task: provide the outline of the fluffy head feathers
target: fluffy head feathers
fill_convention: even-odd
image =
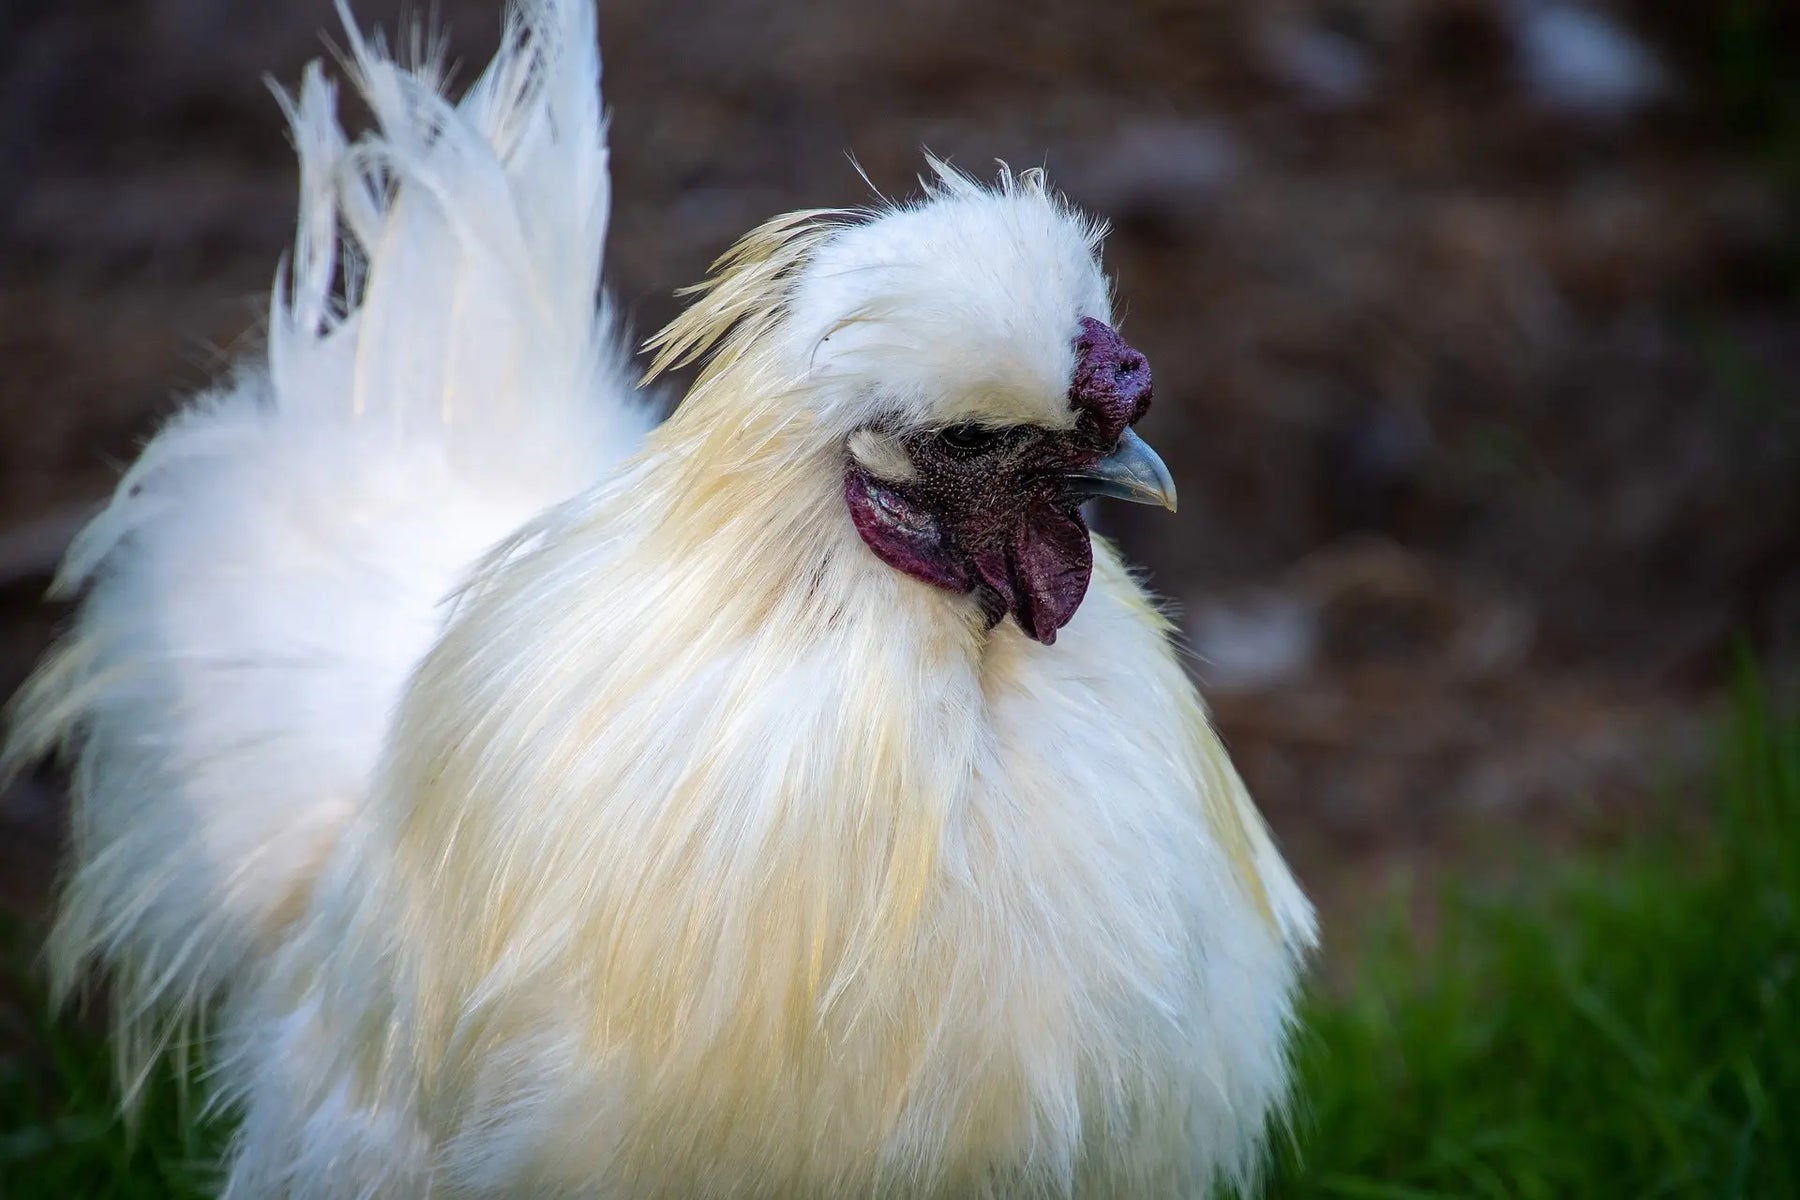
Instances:
[[[1041,171],[1001,172],[996,187],[985,187],[934,158],[921,198],[862,211],[813,211],[787,215],[756,229],[719,260],[691,307],[649,343],[657,352],[651,375],[715,350],[712,373],[737,364],[753,345],[765,356],[772,378],[783,379],[829,439],[877,422],[907,427],[937,427],[969,422],[1069,428],[1077,418],[1067,401],[1082,317],[1110,321],[1110,295],[1096,255],[1103,229],[1051,192]],[[694,401],[707,394],[704,375]]]

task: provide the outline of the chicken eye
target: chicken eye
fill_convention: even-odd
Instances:
[[[946,448],[959,455],[971,455],[990,449],[1000,440],[1000,432],[992,428],[973,424],[962,424],[949,427],[939,432],[938,439]]]

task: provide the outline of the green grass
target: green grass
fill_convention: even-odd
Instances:
[[[1313,1002],[1299,1065],[1307,1108],[1270,1191],[1276,1196],[1403,1200],[1431,1197],[1690,1197],[1714,1200],[1800,1196],[1800,750],[1800,725],[1771,716],[1756,688],[1745,684],[1724,750],[1717,809],[1708,835],[1669,833],[1607,859],[1555,868],[1532,900],[1451,896],[1428,948],[1396,934],[1368,951],[1349,995]]]
[[[1446,897],[1437,933],[1424,947],[1398,930],[1366,951],[1347,994],[1318,997],[1310,1006],[1300,1065],[1307,1108],[1269,1186],[1273,1196],[1411,1200],[1427,1197],[1763,1198],[1800,1196],[1800,759],[1800,724],[1769,714],[1756,687],[1745,685],[1724,747],[1716,808],[1705,834],[1654,838],[1601,860],[1551,868],[1529,898]],[[47,1019],[19,1041],[32,1052],[0,1057],[0,1197],[201,1197],[222,1131],[195,1128],[172,1077],[152,1087],[133,1138],[112,1118],[111,1060],[95,1035]]]
[[[0,934],[0,978],[26,997],[22,1009],[0,1006],[0,1200],[74,1200],[88,1197],[127,1200],[200,1200],[210,1194],[225,1130],[194,1119],[201,1097],[166,1068],[150,1083],[129,1133],[117,1115],[113,1060],[100,1035],[69,1020],[52,1020],[34,983],[35,965],[26,940],[15,929]],[[15,1016],[27,1023],[27,1029],[13,1029]],[[7,989],[0,987],[0,1005],[4,1004]]]

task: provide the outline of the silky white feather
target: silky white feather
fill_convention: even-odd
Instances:
[[[1174,1197],[1250,1178],[1287,1093],[1286,1041],[1311,915],[1232,770],[1153,605],[1102,541],[1088,598],[1052,648],[986,622],[972,601],[891,571],[858,540],[841,498],[846,453],[906,469],[887,433],[963,421],[1063,423],[1078,320],[1110,315],[1094,229],[1029,172],[986,189],[939,164],[921,201],[861,214],[793,213],[749,235],[655,345],[658,364],[706,358],[680,410],[626,457],[647,424],[594,299],[607,189],[590,10],[582,0],[528,6],[484,78],[453,108],[428,67],[410,72],[353,34],[350,55],[381,132],[347,146],[316,72],[291,108],[305,194],[293,272],[273,304],[268,361],[160,434],[72,558],[66,586],[89,588],[74,637],[23,701],[18,750],[71,741],[79,794],[76,863],[56,941],[64,979],[97,957],[116,975],[123,1013],[165,1023],[217,999],[219,1097],[242,1115],[225,1188],[228,1197]]]

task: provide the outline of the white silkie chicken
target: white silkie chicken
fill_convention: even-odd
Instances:
[[[460,103],[352,32],[349,57],[379,130],[347,144],[316,66],[290,108],[302,185],[297,249],[276,284],[265,350],[157,435],[71,552],[61,586],[85,594],[74,630],[19,701],[13,761],[63,745],[75,766],[74,855],[51,951],[62,988],[97,963],[112,976],[127,1089],[205,1013],[219,1101],[241,1116],[223,1188],[233,1198],[454,1197],[1192,1197],[1250,1177],[1289,1088],[1285,1047],[1311,915],[1212,730],[1154,603],[1080,516],[1086,496],[1174,502],[1167,471],[1131,428],[1150,403],[1149,366],[1114,332],[1095,228],[1027,172],[985,188],[941,166],[917,202],[772,220],[725,254],[687,312],[656,338],[656,369],[705,357],[700,379],[667,422],[636,389],[597,290],[609,189],[589,2],[549,0],[520,8],[496,59]]]

